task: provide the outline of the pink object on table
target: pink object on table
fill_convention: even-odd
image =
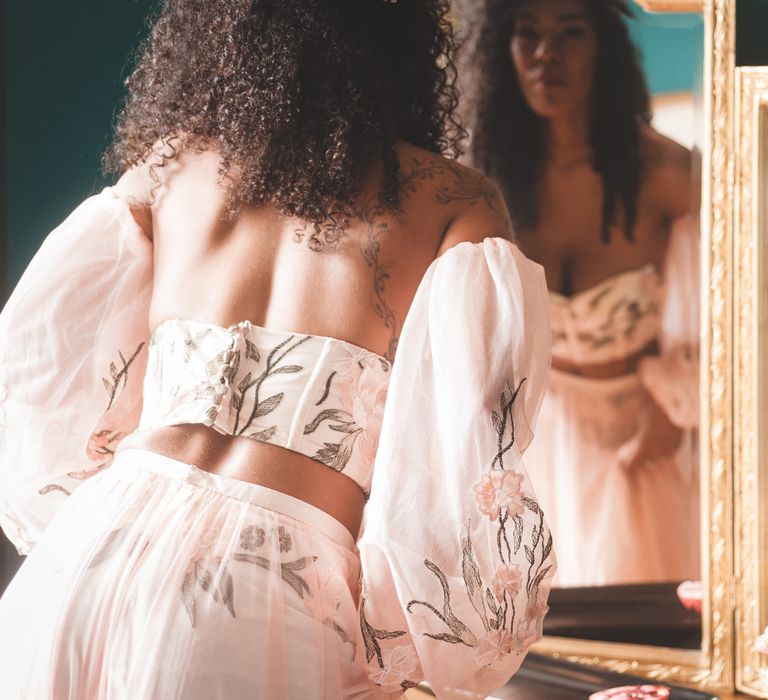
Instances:
[[[677,594],[679,599],[685,608],[701,613],[703,590],[702,581],[684,581],[677,587]]]
[[[589,696],[589,700],[650,700],[665,699],[670,697],[670,689],[664,686],[654,685],[646,684],[648,685],[638,685],[617,687],[596,692]]]

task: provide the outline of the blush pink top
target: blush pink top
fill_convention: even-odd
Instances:
[[[389,368],[378,357],[337,340],[268,331],[244,322],[228,329],[187,320],[165,322],[150,339],[148,317],[152,286],[152,245],[135,222],[126,203],[110,187],[82,203],[44,242],[0,315],[0,396],[4,426],[0,430],[0,525],[22,554],[30,552],[65,499],[86,479],[110,465],[118,442],[139,427],[184,421],[202,422],[222,431],[275,442],[341,469],[365,488],[370,481],[365,530],[357,543],[362,573],[356,659],[383,691],[398,697],[402,689],[426,679],[441,698],[484,697],[503,685],[520,665],[529,647],[539,640],[555,563],[552,538],[522,460],[547,383],[550,347],[547,292],[542,269],[506,240],[490,238],[478,244],[461,243],[434,261],[424,275],[402,328],[396,362]],[[253,382],[264,376],[257,398]]]

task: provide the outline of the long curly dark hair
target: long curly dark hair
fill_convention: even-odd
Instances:
[[[518,230],[532,230],[538,223],[537,188],[546,154],[546,145],[540,119],[529,107],[519,87],[510,52],[510,42],[521,0],[487,0],[479,32],[474,43],[472,70],[480,71],[473,103],[471,157],[474,165],[497,181],[506,200],[513,223]],[[610,241],[610,228],[617,216],[617,204],[622,207],[624,236],[631,241],[637,213],[636,203],[641,177],[640,128],[651,121],[649,94],[636,49],[631,41],[625,19],[631,13],[625,0],[584,0],[591,13],[597,37],[597,48],[590,130],[593,169],[601,176],[604,191],[602,207],[601,241]]]
[[[456,158],[460,154],[459,141],[465,134],[455,113],[458,102],[454,56],[458,44],[448,16],[449,0],[163,0],[157,9],[148,38],[139,49],[135,69],[127,80],[128,98],[117,119],[115,140],[103,158],[106,171],[118,174],[156,154],[162,167],[185,147],[200,151],[214,147],[221,155],[219,178],[229,197],[231,215],[243,204],[272,204],[280,212],[318,224],[350,216],[367,170],[375,162],[383,162],[382,203],[398,206],[398,163],[393,146],[398,138],[434,152]]]

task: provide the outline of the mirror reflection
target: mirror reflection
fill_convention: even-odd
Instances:
[[[678,598],[678,583],[699,579],[698,360],[699,308],[699,145],[700,85],[703,66],[703,22],[701,14],[653,14],[622,0],[488,0],[481,17],[474,16],[468,75],[472,164],[492,177],[503,192],[522,252],[544,266],[548,282],[553,351],[550,385],[525,460],[554,535],[559,570],[554,584],[575,594],[553,600],[588,601],[641,601],[667,620],[673,605],[687,629],[678,642],[689,645],[691,616]],[[659,638],[631,637],[623,641],[660,644]],[[698,646],[698,622],[695,617],[694,646]],[[602,587],[590,597],[587,587]],[[684,605],[696,607],[684,593]]]

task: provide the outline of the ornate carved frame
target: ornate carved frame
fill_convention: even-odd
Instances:
[[[735,603],[733,527],[733,379],[734,315],[733,202],[734,46],[735,0],[704,0],[703,7],[705,26],[704,72],[705,138],[702,167],[702,307],[700,404],[701,408],[700,434],[702,579],[704,584],[702,619],[702,646],[700,651],[547,637],[534,649],[538,652],[583,664],[716,691],[733,689],[734,680],[734,621]],[[743,385],[756,392],[756,382],[746,381]],[[747,262],[747,253],[742,253],[741,266]],[[665,2],[655,3],[651,0],[648,5],[671,5]],[[748,293],[754,294],[754,287],[747,287]]]
[[[754,651],[755,640],[768,623],[768,532],[768,473],[764,464],[768,449],[766,386],[768,326],[768,248],[766,244],[768,229],[768,67],[737,69],[736,123],[738,130],[734,153],[735,169],[735,266],[736,335],[735,340],[736,375],[734,380],[736,456],[735,489],[735,540],[736,630],[736,683],[738,688],[762,698],[768,698],[768,657]]]

